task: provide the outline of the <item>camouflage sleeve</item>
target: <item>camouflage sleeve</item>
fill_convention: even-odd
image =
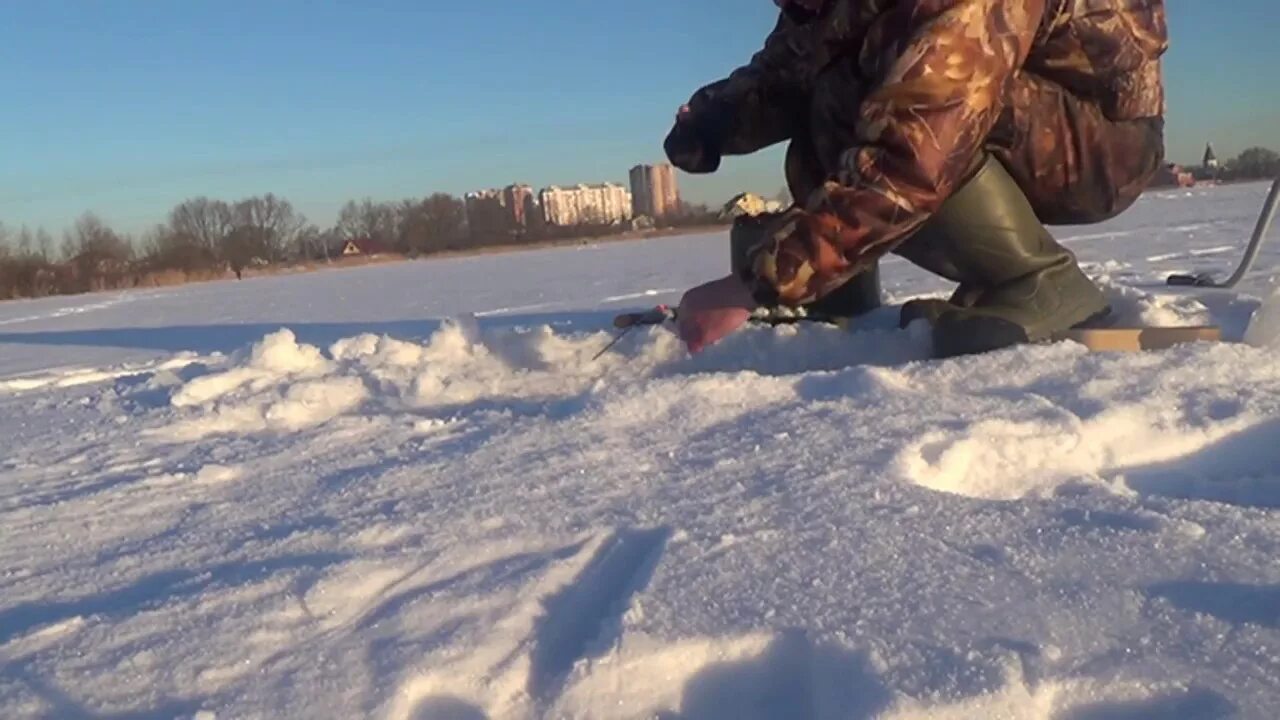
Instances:
[[[810,302],[835,288],[885,254],[933,214],[964,176],[1002,109],[1008,89],[1028,53],[1044,13],[1045,0],[912,0],[901,4],[869,30],[866,47],[881,51],[878,61],[872,56],[874,81],[861,105],[852,141],[840,158],[840,172],[809,198],[803,211],[787,216],[754,253],[747,279],[760,302],[796,305]]]
[[[689,106],[708,135],[717,141],[719,153],[726,155],[746,155],[793,137],[799,109],[806,103],[801,46],[793,35],[801,29],[784,13],[779,13],[778,20],[762,47],[747,64],[734,70],[728,77],[700,88],[689,101]]]

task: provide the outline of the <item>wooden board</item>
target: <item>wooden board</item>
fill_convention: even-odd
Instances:
[[[1193,326],[1189,327],[1155,327],[1088,329],[1071,330],[1056,336],[1054,340],[1063,340],[1081,343],[1092,351],[1107,352],[1131,352],[1166,349],[1180,344],[1196,342],[1220,342],[1222,338],[1221,329],[1215,326]]]

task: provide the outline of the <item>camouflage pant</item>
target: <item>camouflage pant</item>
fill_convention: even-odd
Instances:
[[[1088,224],[1110,219],[1127,209],[1138,197],[1164,161],[1163,119],[1157,117],[1123,121],[1108,120],[1100,107],[1043,78],[1024,72],[1017,78],[1003,112],[987,139],[986,150],[1000,160],[1021,188],[1041,221],[1049,225]],[[801,126],[810,128],[810,133],[792,138],[786,157],[786,178],[793,197],[803,200],[831,174],[851,137],[840,128],[849,128],[858,108],[851,68],[832,68],[819,77],[807,119]],[[980,159],[974,158],[973,168],[979,167]]]

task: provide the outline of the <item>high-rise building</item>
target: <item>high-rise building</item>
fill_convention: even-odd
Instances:
[[[540,198],[545,220],[549,225],[568,226],[587,224],[609,225],[628,221],[632,216],[632,195],[625,187],[612,183],[594,185],[581,184],[571,187],[551,186],[541,191]]]
[[[637,165],[630,170],[629,174],[633,204],[634,215],[646,215],[657,220],[678,212],[680,203],[679,193],[674,169],[669,163],[656,165]]]
[[[680,209],[680,198],[674,166],[668,164],[660,164],[653,169],[655,206],[661,218],[679,213]]]
[[[498,237],[520,235],[528,226],[537,205],[532,187],[521,184],[513,184],[501,189],[491,189],[468,193],[465,198],[468,223],[472,236],[490,239]]]
[[[536,204],[533,190],[530,186],[522,184],[513,184],[503,189],[502,194],[503,203],[507,213],[509,223],[512,229],[517,231],[527,227]]]
[[[629,178],[633,201],[633,214],[638,217],[643,216],[654,217],[654,208],[651,178],[651,166],[643,165],[637,165],[629,170]]]

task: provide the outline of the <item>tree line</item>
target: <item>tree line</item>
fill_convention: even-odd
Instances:
[[[1222,182],[1243,182],[1257,180],[1272,180],[1280,175],[1280,153],[1265,147],[1249,147],[1235,157],[1223,162],[1216,168],[1201,166],[1189,166],[1185,168],[1198,179],[1216,180]]]
[[[536,219],[522,227],[476,230],[469,226],[465,202],[442,192],[422,198],[389,202],[351,201],[342,207],[334,226],[322,229],[311,222],[287,200],[269,193],[232,202],[201,197],[186,200],[173,208],[164,222],[136,236],[117,232],[95,213],[84,213],[57,241],[46,229],[9,229],[0,223],[0,300],[170,284],[235,276],[279,266],[334,261],[348,241],[410,258],[496,246],[622,233],[626,228],[610,225],[563,227],[548,226]],[[711,225],[721,221],[705,206],[688,206],[662,224],[669,226]]]
[[[520,227],[471,227],[463,200],[444,193],[392,202],[351,201],[342,207],[334,226],[322,229],[311,222],[287,200],[269,193],[232,202],[197,196],[173,207],[165,221],[136,236],[117,232],[94,213],[84,213],[57,241],[46,229],[9,229],[0,223],[0,299],[66,294],[213,279],[283,265],[332,261],[349,240],[410,258],[496,246],[602,236],[624,232],[627,228],[614,225],[555,226],[544,224],[536,211]],[[1280,177],[1280,154],[1268,148],[1251,147],[1216,168],[1188,168],[1196,177],[1228,182]],[[720,225],[718,214],[703,205],[685,205],[674,215],[659,222],[667,228]],[[784,188],[778,199],[788,199]]]
[[[1280,176],[1280,154],[1268,148],[1260,147],[1254,147],[1245,150],[1239,155],[1228,162],[1223,169],[1224,179],[1241,180],[1273,179]]]

